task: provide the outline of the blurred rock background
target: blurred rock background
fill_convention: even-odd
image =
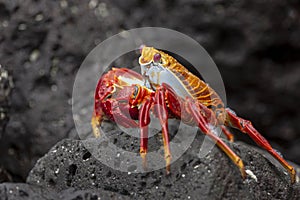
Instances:
[[[66,137],[77,138],[71,111],[71,103],[73,82],[77,71],[84,58],[95,46],[108,37],[127,29],[146,26],[155,26],[173,29],[188,35],[196,40],[205,48],[215,61],[222,75],[226,86],[228,105],[240,115],[252,121],[257,128],[285,158],[294,162],[300,164],[300,111],[299,107],[300,93],[300,2],[293,0],[287,1],[275,0],[255,1],[209,0],[200,1],[192,0],[169,0],[165,1],[155,0],[92,0],[88,1],[72,0],[68,1],[64,0],[49,1],[45,0],[0,0],[0,63],[13,77],[14,87],[11,93],[9,118],[6,129],[1,131],[0,148],[0,168],[5,171],[5,179],[19,182],[25,181],[27,174],[37,160],[43,155],[56,143]],[[239,132],[235,132],[237,138],[254,144]]]

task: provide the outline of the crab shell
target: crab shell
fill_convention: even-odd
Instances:
[[[173,73],[168,69],[165,66],[169,65],[173,59],[166,54],[157,50],[152,47],[143,47],[142,52],[142,53],[139,59],[139,63],[141,67],[141,72],[143,76],[144,76],[146,81],[145,84],[146,87],[154,89],[163,83],[165,83],[172,86],[178,96],[183,97],[192,97],[183,84],[174,73]],[[155,58],[160,58],[159,60],[155,60]],[[162,55],[163,56],[158,56],[158,55]]]
[[[145,86],[154,90],[159,86],[165,83],[168,85],[172,86],[172,88],[178,96],[184,99],[188,97],[196,100],[207,107],[212,109],[215,113],[218,119],[220,124],[224,123],[226,119],[225,108],[224,104],[218,94],[206,83],[190,72],[174,58],[166,53],[158,50],[152,47],[142,46],[141,49],[141,55],[139,58],[139,62],[141,69],[142,74],[145,79]]]

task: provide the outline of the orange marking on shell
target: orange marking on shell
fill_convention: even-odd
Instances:
[[[161,56],[160,64],[172,73],[177,79],[181,81],[184,86],[185,90],[190,94],[190,96],[201,103],[206,106],[212,105],[216,108],[212,111],[214,111],[216,114],[218,109],[218,116],[219,123],[223,124],[225,120],[225,111],[224,104],[217,93],[209,86],[202,80],[190,72],[174,58],[166,53],[158,50],[152,47],[147,47],[143,47],[141,55],[139,59],[140,64],[144,65],[149,64],[154,61],[154,54],[160,54]]]

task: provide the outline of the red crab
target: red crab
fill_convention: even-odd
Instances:
[[[167,172],[170,172],[170,168],[171,154],[169,146],[168,118],[175,118],[180,119],[185,123],[192,126],[198,126],[202,132],[215,141],[219,148],[224,151],[239,169],[243,178],[245,178],[246,174],[243,162],[226,144],[223,140],[214,134],[212,129],[219,125],[224,133],[230,141],[233,141],[233,136],[226,127],[226,126],[238,129],[242,132],[247,134],[260,146],[266,150],[281,163],[289,173],[291,178],[291,182],[294,183],[296,179],[296,173],[293,167],[286,162],[271,146],[267,140],[254,128],[250,121],[240,118],[230,108],[225,108],[224,104],[216,92],[206,83],[191,73],[172,57],[165,53],[150,47],[144,47],[140,50],[142,54],[139,60],[142,70],[142,75],[129,69],[123,68],[119,69],[115,68],[103,75],[98,82],[95,93],[94,113],[92,119],[92,125],[94,133],[96,137],[100,136],[100,132],[98,128],[104,119],[115,121],[120,125],[126,127],[140,127],[140,154],[143,159],[145,166],[146,160],[148,137],[148,125],[150,122],[150,112],[159,119],[162,129]],[[171,79],[167,77],[179,80],[179,84],[173,84]]]

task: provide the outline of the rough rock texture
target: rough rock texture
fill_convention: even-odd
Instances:
[[[11,101],[10,96],[13,85],[12,77],[4,67],[0,65],[0,140],[4,131],[6,126],[9,119],[9,115],[10,101]]]
[[[11,91],[13,88],[13,84],[12,77],[4,67],[0,65],[0,141],[3,133],[4,133],[7,123],[9,119],[9,112],[11,101],[10,97]],[[0,165],[0,182],[11,181],[12,179],[11,175],[7,172],[5,168],[3,168],[1,162]]]
[[[257,178],[257,181],[249,176],[243,181],[238,170],[226,156],[218,148],[214,148],[205,158],[198,159],[199,143],[204,137],[198,136],[192,146],[182,157],[172,164],[172,171],[170,175],[166,176],[165,169],[147,173],[127,173],[113,170],[94,158],[87,150],[82,141],[66,139],[60,142],[55,146],[42,158],[37,163],[30,173],[27,179],[27,183],[49,188],[61,191],[71,187],[78,189],[94,189],[99,188],[130,196],[131,198],[160,199],[255,199],[295,199],[300,198],[299,193],[300,187],[299,183],[291,186],[289,177],[283,170],[276,167],[256,151],[249,147],[242,144],[232,144],[231,148],[240,155],[246,165],[246,169],[251,170]],[[91,139],[83,142],[88,146],[92,145],[99,145],[96,139]],[[128,140],[129,146],[134,150],[138,150],[138,143]],[[123,137],[114,132],[111,139]],[[114,145],[121,146],[123,142],[119,139]],[[95,155],[100,155],[106,153],[99,151]],[[155,145],[160,145],[154,141]]]
[[[60,192],[58,192],[52,189],[35,186],[22,183],[4,183],[0,185],[0,199],[13,200],[39,200],[43,199],[44,200],[88,200],[111,199],[119,200],[124,199],[130,199],[123,195],[97,189],[98,190],[77,190],[73,188],[68,189]]]

